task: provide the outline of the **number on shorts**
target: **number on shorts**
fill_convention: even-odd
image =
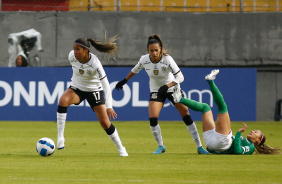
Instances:
[[[94,92],[93,94],[96,101],[99,101],[100,99],[100,92]]]

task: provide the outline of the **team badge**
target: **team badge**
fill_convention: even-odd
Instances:
[[[158,76],[159,72],[157,65],[154,65],[154,69],[153,72],[156,76],[157,74]]]
[[[84,70],[80,69],[79,68],[79,72],[82,76],[84,74]]]
[[[153,99],[157,99],[157,93],[152,93],[151,98]]]
[[[91,70],[87,70],[87,74],[90,75],[92,74],[92,71]]]
[[[164,72],[166,72],[167,68],[165,67],[161,67],[161,70]]]
[[[159,74],[159,70],[153,70],[153,72],[156,76],[157,75]]]

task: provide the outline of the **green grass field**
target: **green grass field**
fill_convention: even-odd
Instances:
[[[57,127],[55,122],[7,122],[1,121],[0,136],[1,146],[0,155],[0,183],[22,184],[29,183],[58,183],[62,184],[67,183],[96,183],[111,184],[116,183],[120,184],[133,183],[151,184],[152,183],[170,183],[174,184],[191,183],[226,183],[230,184],[235,183],[265,183],[282,184],[282,155],[260,155],[256,154],[252,155],[200,155],[196,154],[196,147],[183,122],[173,121],[175,122],[161,121],[160,124],[167,152],[161,155],[153,155],[152,153],[157,147],[156,143],[151,133],[148,122],[125,122],[113,121],[119,132],[121,139],[129,154],[126,158],[120,157],[116,148],[98,122],[67,122],[65,132],[66,144],[66,148],[60,151],[56,150],[52,156],[48,157],[43,157],[38,154],[35,149],[37,140],[42,137],[49,137],[56,142]],[[281,148],[282,134],[282,122],[247,122],[248,126],[248,131],[254,129],[260,129],[266,134],[268,145]],[[241,126],[242,122],[233,122],[232,129],[234,134]],[[198,129],[202,139],[202,126],[200,122],[196,122]]]

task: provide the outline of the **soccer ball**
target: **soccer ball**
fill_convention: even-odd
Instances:
[[[53,154],[55,150],[55,144],[53,140],[49,138],[45,137],[42,138],[37,141],[36,148],[37,152],[42,156],[49,156]]]

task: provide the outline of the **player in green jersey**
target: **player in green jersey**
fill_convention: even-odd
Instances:
[[[210,153],[221,154],[252,154],[256,149],[258,153],[267,154],[272,154],[279,153],[279,148],[272,148],[264,144],[266,139],[264,134],[259,130],[254,130],[249,133],[246,139],[240,135],[247,129],[247,125],[243,123],[243,127],[239,129],[235,136],[232,135],[231,124],[230,118],[228,113],[227,106],[221,93],[217,87],[214,82],[216,76],[219,72],[219,70],[212,70],[205,78],[208,82],[215,102],[218,107],[218,113],[216,122],[214,122],[213,114],[209,105],[205,103],[202,103],[182,97],[181,90],[179,84],[174,87],[173,97],[175,103],[181,103],[187,106],[191,109],[195,111],[202,111],[203,133],[203,137],[208,150]]]

